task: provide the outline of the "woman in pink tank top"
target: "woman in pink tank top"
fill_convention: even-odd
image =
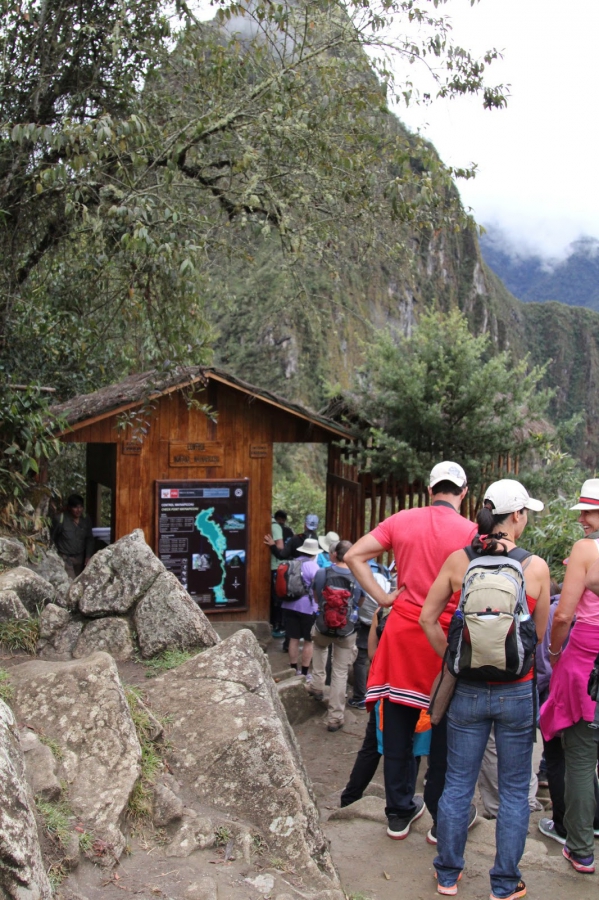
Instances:
[[[599,649],[599,596],[585,586],[589,572],[599,559],[599,541],[586,538],[599,529],[599,479],[588,479],[583,485],[579,502],[571,509],[579,511],[579,520],[586,536],[574,544],[569,558],[561,595],[553,620],[549,650],[550,659],[553,669],[548,700],[541,709],[540,724],[544,738],[548,741],[561,732],[566,764],[564,825],[567,834],[563,853],[577,872],[590,873],[594,872],[594,838],[593,821],[595,813],[594,780],[597,765],[598,749],[593,722],[596,706],[587,693],[588,678]],[[563,647],[575,615],[576,619],[567,647]]]

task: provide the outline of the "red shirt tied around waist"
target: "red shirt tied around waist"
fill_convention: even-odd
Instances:
[[[418,622],[424,600],[444,561],[452,552],[470,542],[476,531],[474,524],[461,516],[458,511],[467,492],[466,474],[460,465],[452,462],[442,462],[433,468],[430,478],[429,495],[432,502],[430,506],[401,511],[387,519],[353,546],[345,559],[362,587],[382,606],[394,605],[370,669],[366,701],[369,710],[381,697],[411,707],[424,708],[428,706],[431,686],[441,666],[441,661],[429,644]],[[372,576],[366,560],[391,549],[395,557],[399,590],[386,596]],[[450,618],[449,611],[445,618],[448,626]]]

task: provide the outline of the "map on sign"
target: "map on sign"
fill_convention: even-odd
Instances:
[[[174,573],[193,599],[203,610],[232,609],[246,608],[247,509],[249,481],[213,481],[157,482],[158,556],[167,568]]]

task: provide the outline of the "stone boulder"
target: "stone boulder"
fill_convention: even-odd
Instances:
[[[21,602],[17,593],[11,590],[0,591],[0,621],[7,621],[13,619],[21,620],[30,618],[28,611]]]
[[[82,573],[72,582],[65,600],[59,598],[42,613],[38,652],[44,660],[64,660],[79,658],[98,651],[108,652],[117,660],[130,659],[138,649],[145,659],[168,649],[186,650],[214,646],[220,639],[207,618],[186,592],[174,575],[167,570],[146,543],[141,529],[136,531],[95,555]]]
[[[24,566],[19,566],[0,573],[0,593],[6,591],[14,591],[23,605],[30,615],[37,615],[39,610],[55,599],[55,591],[51,584],[39,575]]]
[[[46,606],[40,617],[40,637],[37,647],[38,653],[42,659],[64,661],[72,659],[72,652],[78,641],[84,626],[83,619],[79,616],[71,614],[68,610],[52,603]]]
[[[96,617],[126,614],[146,592],[165,568],[146,543],[142,531],[138,529],[93,556],[88,565],[72,584],[68,594],[67,601],[69,608],[77,609],[87,617]]]
[[[96,653],[82,661],[58,662],[32,661],[12,668],[10,675],[14,691],[14,707],[20,723],[53,740],[61,749],[61,759],[58,763],[58,777],[66,783],[67,800],[74,814],[96,838],[105,841],[110,851],[106,861],[119,859],[126,842],[119,826],[140,771],[141,749],[114,660],[107,653]]]
[[[219,639],[207,618],[199,609],[173,574],[164,569],[135,608],[134,621],[142,656],[147,659],[171,647],[183,650],[214,645]]]
[[[50,748],[42,742],[35,733],[27,729],[21,729],[19,733],[21,747],[24,757],[26,777],[34,797],[40,796],[45,800],[55,801],[59,799],[61,794],[61,786],[57,776],[57,762]]]
[[[2,761],[0,768],[0,853],[0,895],[11,900],[51,900],[52,894],[43,863],[29,789],[26,781],[24,763],[16,726],[15,716],[7,705],[0,700],[0,757]]]
[[[63,561],[54,549],[50,549],[43,552],[40,558],[27,564],[27,568],[39,575],[52,585],[56,593],[55,601],[61,605],[65,605],[66,601],[66,596],[70,587],[71,581],[66,571]]]
[[[323,833],[310,780],[302,761],[299,748],[283,708],[266,658],[253,634],[243,630],[153,681],[145,688],[149,703],[156,714],[169,714],[170,765],[177,780],[194,792],[200,803],[246,823],[252,830],[263,834],[272,854],[283,857],[318,889],[338,888],[338,881]]]
[[[116,660],[123,660],[130,659],[135,653],[130,625],[126,619],[118,617],[107,617],[89,621],[85,624],[72,651],[72,656],[76,659],[84,657],[98,651],[104,651],[111,654]]]
[[[0,537],[0,568],[4,569],[17,567],[26,565],[28,556],[25,546],[18,540],[4,537]]]

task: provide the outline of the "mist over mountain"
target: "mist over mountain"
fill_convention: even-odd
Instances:
[[[541,302],[555,301],[572,306],[580,306],[599,311],[599,240],[589,236],[582,237],[570,244],[562,258],[545,258],[525,247],[520,247],[511,242],[510,237],[496,227],[491,226],[481,238],[480,245],[484,261],[498,276],[513,295],[524,302]]]

